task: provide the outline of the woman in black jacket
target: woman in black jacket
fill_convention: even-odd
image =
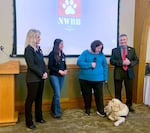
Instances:
[[[63,41],[60,39],[55,39],[53,49],[50,53],[49,56],[48,67],[50,71],[50,82],[53,89],[54,94],[53,96],[51,108],[51,112],[53,117],[56,118],[60,118],[62,114],[61,112],[60,103],[60,95],[61,91],[64,81],[64,77],[67,73],[66,61],[65,60],[65,55],[62,50],[63,50]]]
[[[27,65],[27,73],[26,77],[27,89],[27,95],[25,103],[25,114],[26,126],[31,129],[35,129],[36,127],[33,122],[32,119],[32,105],[34,101],[35,103],[35,121],[40,123],[44,123],[47,122],[43,119],[42,112],[42,98],[44,85],[44,81],[47,77],[46,67],[45,64],[43,56],[42,51],[39,46],[40,40],[40,31],[35,29],[30,29],[27,34],[26,39],[26,43],[25,41],[26,47],[24,53],[25,60]]]

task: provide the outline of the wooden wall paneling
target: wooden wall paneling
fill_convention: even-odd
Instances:
[[[143,103],[143,90],[144,78],[145,70],[146,52],[147,47],[148,31],[150,23],[150,1],[148,0],[136,0],[135,3],[135,19],[134,36],[134,46],[136,50],[137,54],[139,58],[139,63],[135,68],[135,77],[133,85],[133,90],[134,88],[133,95],[133,101],[136,103]]]
[[[68,70],[68,74],[66,78],[65,77],[65,82],[62,90],[61,97],[61,106],[63,109],[70,108],[83,108],[84,106],[82,95],[80,91],[80,87],[78,79],[79,72],[79,68],[78,66],[73,64],[68,64],[70,65],[67,65]],[[21,71],[20,76],[19,74],[17,78],[19,83],[17,85],[17,90],[16,95],[17,93],[16,100],[16,107],[19,112],[24,112],[24,102],[26,95],[25,75],[25,74],[27,70],[27,67],[23,65],[20,66]],[[43,110],[45,111],[49,111],[50,109],[52,97],[52,89],[49,83],[48,78],[45,83],[45,88],[43,98]],[[109,84],[108,88],[110,91],[113,97],[114,97],[114,87],[113,74],[114,66],[110,65],[108,65],[109,73],[108,84]],[[108,92],[107,88],[104,88],[104,103],[105,103],[112,98]],[[125,92],[123,88],[123,94],[122,98],[124,102],[125,100]],[[92,104],[93,108],[95,105],[95,101],[93,96]],[[33,110],[34,112],[34,107]]]

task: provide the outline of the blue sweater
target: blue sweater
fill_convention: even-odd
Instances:
[[[86,50],[78,57],[77,62],[77,64],[80,68],[79,79],[81,79],[91,81],[107,81],[108,79],[108,67],[105,55],[102,53],[98,54],[94,54],[89,51],[90,50]],[[95,59],[96,65],[97,66],[93,69],[92,70],[92,66],[91,64]]]

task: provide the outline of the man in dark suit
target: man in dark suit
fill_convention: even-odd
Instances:
[[[133,86],[134,71],[133,67],[137,64],[138,64],[139,61],[134,48],[131,47],[127,45],[128,39],[126,34],[121,34],[119,37],[119,46],[116,48],[112,49],[112,54],[110,58],[110,64],[114,65],[115,66],[114,71],[114,77],[115,93],[115,97],[121,100],[122,84],[123,80],[124,82],[124,83],[126,94],[126,103],[128,107],[130,112],[134,112],[134,110],[132,106],[132,102]]]

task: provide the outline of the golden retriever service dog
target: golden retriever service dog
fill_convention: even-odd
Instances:
[[[105,106],[104,110],[106,114],[106,115],[108,118],[109,119],[116,122],[113,123],[115,124],[113,125],[118,126],[122,123],[125,122],[125,119],[129,112],[129,110],[126,104],[122,103],[119,99],[113,98],[112,100],[108,102],[109,103]]]

